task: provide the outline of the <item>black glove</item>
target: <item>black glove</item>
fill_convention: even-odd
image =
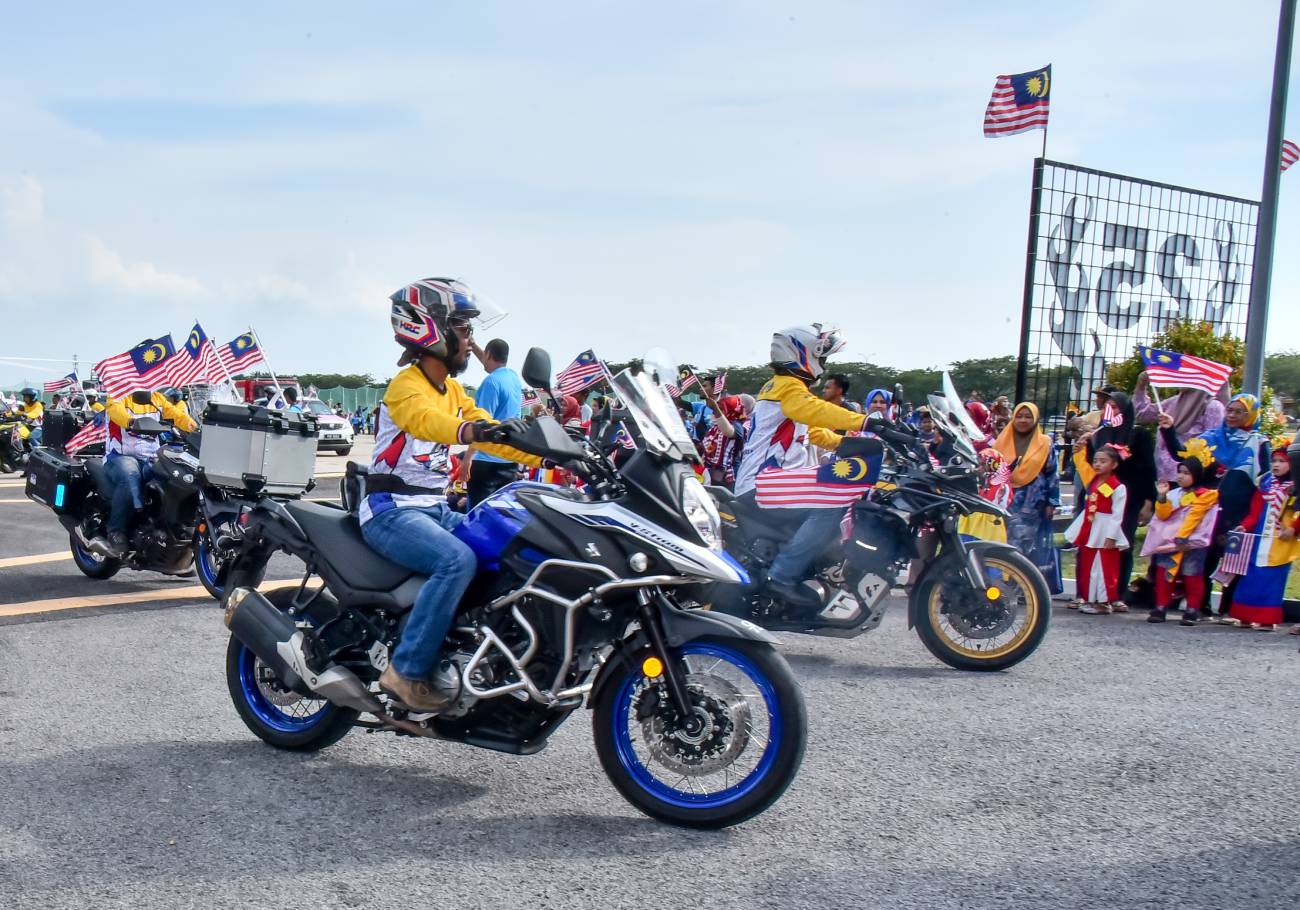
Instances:
[[[496,443],[508,444],[511,439],[523,435],[528,430],[528,423],[522,418],[512,418],[498,424],[488,427],[485,441]]]

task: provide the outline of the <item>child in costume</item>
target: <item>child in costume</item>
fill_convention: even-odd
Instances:
[[[1300,556],[1300,542],[1296,539],[1300,528],[1300,518],[1286,448],[1282,446],[1274,450],[1271,457],[1271,472],[1262,478],[1259,489],[1254,493],[1250,510],[1236,530],[1254,533],[1251,557],[1247,573],[1237,584],[1229,615],[1243,627],[1271,632],[1283,619],[1282,602],[1292,561]]]
[[[1172,488],[1167,480],[1157,482],[1157,500],[1154,507],[1154,520],[1150,523],[1141,556],[1152,556],[1155,566],[1155,605],[1146,621],[1153,623],[1165,622],[1167,611],[1174,598],[1175,581],[1181,579],[1184,589],[1186,606],[1180,624],[1195,625],[1199,619],[1205,584],[1204,567],[1218,514],[1218,493],[1206,484],[1207,467],[1214,459],[1203,445],[1198,456],[1184,452],[1176,472],[1177,488]]]
[[[1128,612],[1119,597],[1120,553],[1131,545],[1121,527],[1128,493],[1115,474],[1124,454],[1121,448],[1108,445],[1097,449],[1090,465],[1081,459],[1076,460],[1076,465],[1081,468],[1088,491],[1086,503],[1065,533],[1065,538],[1077,547],[1076,589],[1080,612],[1092,615],[1104,615],[1115,611]]]

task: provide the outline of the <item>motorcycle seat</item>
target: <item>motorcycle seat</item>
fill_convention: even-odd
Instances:
[[[744,532],[750,539],[759,538],[767,538],[782,541],[788,540],[802,520],[802,516],[796,521],[791,520],[792,513],[783,513],[779,510],[767,510],[759,506],[752,493],[733,498],[728,504]]]
[[[356,588],[373,591],[390,591],[412,576],[412,571],[387,559],[371,549],[362,536],[357,517],[339,507],[308,501],[291,501],[285,504],[288,511],[304,530],[308,537],[344,581]]]

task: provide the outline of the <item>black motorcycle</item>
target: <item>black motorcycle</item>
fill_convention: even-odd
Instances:
[[[992,671],[1007,668],[1028,657],[1041,643],[1050,621],[1050,593],[1038,567],[1013,547],[963,534],[963,519],[983,513],[1006,523],[1005,511],[979,494],[981,480],[973,440],[979,438],[945,373],[946,395],[930,395],[931,414],[955,453],[948,464],[936,466],[912,428],[882,416],[870,423],[871,437],[845,439],[836,453],[841,458],[885,462],[877,483],[849,508],[846,532],[819,558],[809,585],[822,604],[811,612],[771,597],[761,584],[719,589],[713,595],[713,607],[743,617],[771,630],[851,638],[878,627],[886,611],[890,591],[901,586],[909,597],[908,622],[935,657],[956,669]],[[709,488],[719,504],[727,548],[755,580],[761,579],[792,531],[776,512],[758,508],[753,495],[737,497],[723,488]]]
[[[525,755],[538,752],[565,719],[585,703],[592,711],[596,752],[608,777],[623,796],[644,813],[675,824],[712,829],[735,824],[763,811],[784,793],[800,766],[806,737],[804,703],[795,679],[767,633],[747,622],[697,609],[697,592],[710,583],[740,584],[745,575],[721,550],[719,520],[712,501],[687,464],[694,450],[667,394],[651,376],[676,376],[675,366],[648,370],[638,363],[612,380],[635,418],[647,446],[618,466],[586,442],[575,441],[550,417],[537,418],[523,431],[498,428],[494,440],[563,465],[584,479],[584,492],[527,482],[511,484],[475,506],[454,532],[476,552],[480,571],[464,598],[434,678],[453,701],[440,715],[414,713],[376,687],[424,579],[369,549],[350,510],[316,503],[263,501],[254,508],[229,576],[227,678],[234,706],[252,732],[275,747],[292,750],[320,750],[358,726]],[[308,567],[300,584],[265,594],[255,590],[276,550],[298,556]],[[530,386],[549,389],[549,356],[534,348],[522,371]],[[366,474],[354,468],[346,504],[356,506]]]
[[[240,516],[250,510],[257,497],[244,496],[206,484],[199,460],[200,433],[186,433],[153,418],[133,420],[131,431],[137,435],[157,437],[161,442],[150,479],[141,486],[145,508],[135,515],[127,531],[127,551],[118,557],[106,549],[107,527],[113,492],[104,457],[67,456],[59,445],[37,447],[27,463],[27,496],[51,508],[69,533],[69,544],[75,565],[84,575],[99,580],[111,578],[123,568],[183,576],[198,572],[200,580],[214,598],[222,599],[225,568],[240,542]]]
[[[23,470],[32,449],[30,443],[31,423],[15,410],[6,410],[0,413],[0,473],[11,473]]]

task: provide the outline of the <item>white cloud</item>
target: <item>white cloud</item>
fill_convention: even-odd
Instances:
[[[106,246],[103,241],[92,235],[85,235],[84,239],[87,252],[87,264],[90,280],[94,285],[111,290],[136,295],[194,298],[204,296],[204,286],[195,278],[164,271],[149,262],[127,262],[116,252]]]

